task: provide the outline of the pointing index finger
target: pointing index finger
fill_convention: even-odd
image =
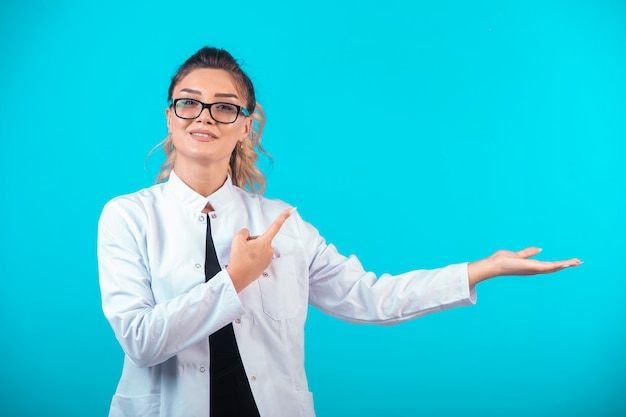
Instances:
[[[285,222],[296,209],[295,207],[284,210],[278,217],[277,217],[262,236],[265,239],[269,239],[271,242],[278,233]]]

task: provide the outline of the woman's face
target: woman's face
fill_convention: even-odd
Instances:
[[[211,116],[207,108],[203,109],[199,117],[195,119],[181,119],[176,115],[172,106],[166,109],[167,124],[176,152],[175,168],[180,167],[184,164],[199,164],[204,166],[215,165],[221,168],[226,172],[234,147],[247,136],[252,124],[252,118],[239,114],[235,122],[230,124],[216,122]],[[235,85],[232,78],[228,72],[218,69],[196,69],[189,73],[178,82],[173,91],[172,100],[183,98],[193,99],[206,104],[221,102],[244,106],[245,98]]]

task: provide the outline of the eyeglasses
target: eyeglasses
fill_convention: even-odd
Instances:
[[[247,117],[251,114],[249,112],[246,108],[230,103],[221,102],[213,103],[204,103],[194,99],[184,98],[180,98],[178,99],[174,99],[172,103],[176,116],[182,119],[195,119],[199,117],[204,109],[207,108],[212,119],[219,123],[228,124],[234,123],[237,119],[240,113]]]

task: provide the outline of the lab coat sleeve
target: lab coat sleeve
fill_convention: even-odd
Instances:
[[[139,217],[140,210],[126,210],[114,200],[106,205],[101,215],[98,226],[98,262],[103,311],[125,353],[134,364],[140,367],[152,366],[163,362],[181,351],[202,340],[243,314],[244,310],[230,278],[224,269],[208,282],[199,284],[183,294],[157,304],[151,289],[151,279],[146,252],[145,221]]]
[[[431,313],[454,307],[474,304],[476,300],[474,288],[469,286],[467,271],[467,263],[454,264],[442,268],[427,270],[417,270],[398,275],[384,274],[378,277],[374,273],[365,271],[358,259],[354,256],[347,257],[339,254],[333,244],[327,244],[315,228],[300,219],[299,227],[309,260],[309,304],[330,315],[349,322],[358,323],[373,323],[385,325],[393,325]]]

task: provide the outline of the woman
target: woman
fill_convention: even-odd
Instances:
[[[556,262],[540,262],[529,258],[540,251],[532,247],[519,252],[499,251],[484,260],[394,276],[366,273],[356,258],[342,256],[286,203],[260,197],[266,179],[255,166],[265,116],[256,101],[253,85],[230,54],[223,50],[205,47],[188,59],[173,78],[169,90],[166,118],[169,134],[164,144],[167,158],[156,186],[113,199],[104,207],[99,224],[98,253],[103,309],[125,353],[123,373],[110,408],[110,416],[314,416],[314,409],[304,370],[303,333],[308,304],[343,320],[360,323],[396,324],[438,310],[475,303],[474,286],[483,280],[500,275],[526,275],[552,272],[581,263],[578,259]]]

